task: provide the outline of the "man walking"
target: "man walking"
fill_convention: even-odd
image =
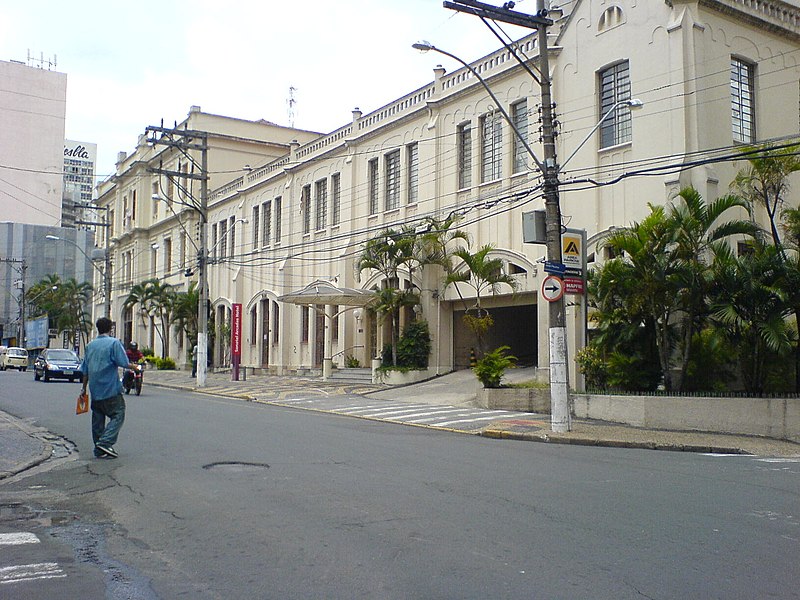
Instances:
[[[98,458],[117,458],[118,454],[113,446],[116,442],[125,417],[125,403],[118,368],[133,368],[122,344],[118,339],[109,336],[112,326],[112,321],[104,316],[95,322],[99,336],[86,347],[84,360],[81,366],[83,377],[83,393],[89,385],[92,414],[92,433],[94,444],[94,455]],[[106,418],[110,419],[106,425]]]

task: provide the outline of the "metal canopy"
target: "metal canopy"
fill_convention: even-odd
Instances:
[[[299,305],[310,305],[319,304],[358,307],[366,306],[375,296],[374,291],[359,289],[338,287],[329,281],[317,280],[300,290],[278,297],[278,301]]]

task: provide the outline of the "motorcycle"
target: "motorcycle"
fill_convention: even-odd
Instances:
[[[134,369],[125,369],[122,382],[125,393],[129,394],[133,388],[137,396],[141,394],[143,379],[143,373],[144,369],[143,365],[136,365]]]

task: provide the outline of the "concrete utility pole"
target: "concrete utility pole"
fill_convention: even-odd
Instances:
[[[0,258],[0,263],[5,263],[10,264],[12,269],[20,275],[21,291],[21,295],[19,299],[19,305],[20,317],[18,345],[24,348],[25,324],[25,281],[27,266],[25,259]],[[16,264],[21,264],[19,268],[13,265]]]
[[[149,172],[174,178],[199,180],[201,189],[199,202],[189,193],[187,185],[184,190],[192,202],[182,204],[198,213],[199,217],[198,262],[198,276],[199,298],[198,305],[197,360],[196,383],[197,387],[205,387],[207,370],[208,314],[207,235],[208,203],[208,132],[176,128],[166,128],[162,126],[147,126],[146,133],[160,134],[159,138],[154,135],[147,140],[154,145],[163,145],[180,150],[188,158],[190,149],[201,153],[200,174],[176,171],[160,168],[148,168]]]
[[[529,15],[512,11],[513,2],[508,2],[501,8],[473,0],[457,0],[443,3],[444,7],[477,16],[483,19],[498,21],[538,30],[542,128],[544,155],[541,163],[533,156],[534,161],[542,172],[546,219],[546,244],[548,261],[562,264],[561,236],[562,230],[558,178],[559,168],[556,156],[554,122],[549,65],[547,29],[554,22],[547,18],[546,0],[537,0],[537,15]],[[571,429],[567,359],[567,346],[565,302],[562,295],[558,300],[549,303],[549,349],[551,404],[551,429],[556,432],[565,432]],[[513,123],[508,119],[510,127],[515,128]]]
[[[79,220],[74,223],[77,225],[85,225],[105,228],[104,242],[105,241],[103,280],[104,288],[104,316],[111,320],[111,296],[112,282],[111,269],[110,242],[111,224],[108,219],[108,207],[98,207],[93,205],[79,204],[78,206],[82,208],[90,208],[94,210],[103,210],[107,212],[102,221],[87,221]],[[96,269],[94,258],[92,258],[92,264]]]

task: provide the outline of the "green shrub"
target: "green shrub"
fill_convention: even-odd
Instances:
[[[154,365],[157,367],[158,363],[161,359],[158,357],[151,355],[145,355],[144,357],[145,361],[149,364]]]
[[[176,370],[176,365],[175,360],[170,357],[166,357],[158,360],[157,365],[157,369],[162,370]]]
[[[154,352],[152,348],[146,347],[145,347],[141,349],[142,354],[146,357],[150,357],[154,356]]]
[[[494,350],[485,354],[482,358],[478,360],[473,370],[485,388],[498,388],[505,370],[515,365],[517,360],[516,356],[505,354],[511,348],[508,346],[502,346]]]
[[[397,354],[397,358],[398,366],[407,367],[414,369],[422,369],[427,368],[431,347],[431,338],[427,321],[423,320],[416,320],[407,325],[398,343]]]
[[[576,360],[580,372],[584,375],[586,388],[590,390],[603,390],[607,388],[608,374],[608,369],[606,364],[602,357],[599,349],[595,346],[590,345],[583,348],[576,353]]]
[[[360,368],[361,366],[360,361],[351,355],[347,355],[344,362],[346,368]]]

